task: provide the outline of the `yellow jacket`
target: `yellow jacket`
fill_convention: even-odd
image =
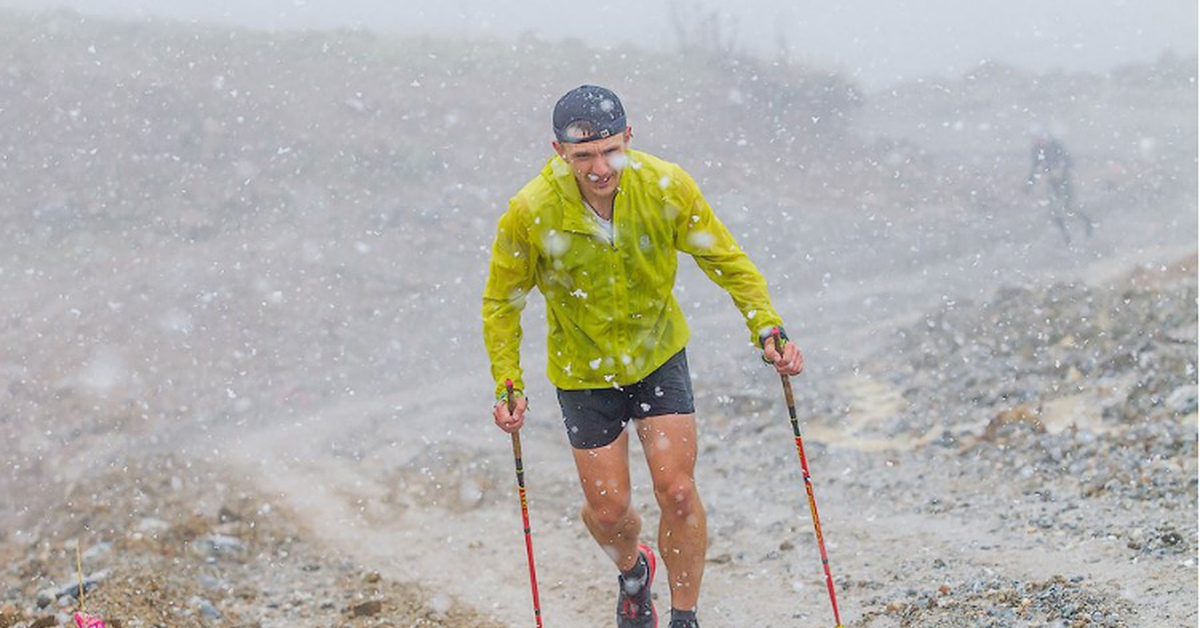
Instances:
[[[548,378],[558,388],[572,390],[623,386],[642,380],[687,344],[689,334],[685,319],[673,294],[679,250],[691,255],[708,277],[728,292],[743,316],[755,345],[761,334],[782,322],[771,304],[765,280],[703,198],[695,181],[679,166],[631,149],[614,201],[612,242],[583,200],[569,165],[557,155],[510,200],[508,209],[499,220],[483,302],[483,334],[499,396],[507,379],[513,379],[515,389],[524,390],[518,352],[522,334],[520,318],[528,294],[535,285],[546,300],[548,324]]]

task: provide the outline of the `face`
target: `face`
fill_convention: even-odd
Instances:
[[[554,142],[554,147],[558,153],[572,168],[576,181],[586,196],[605,198],[615,195],[621,172],[626,163],[626,153],[631,137],[631,128],[627,127],[622,135],[578,144]]]

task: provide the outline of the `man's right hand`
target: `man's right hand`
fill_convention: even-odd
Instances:
[[[528,400],[522,395],[515,398],[513,410],[509,412],[507,399],[502,399],[497,401],[493,409],[494,421],[497,426],[503,431],[511,434],[517,432],[523,426],[525,415],[528,405]]]

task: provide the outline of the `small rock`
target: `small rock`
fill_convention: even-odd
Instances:
[[[51,589],[42,589],[37,592],[36,601],[37,608],[44,608],[48,606],[58,598],[57,592]]]
[[[1168,529],[1161,534],[1160,541],[1165,545],[1170,546],[1174,546],[1182,543],[1183,539],[1182,535],[1173,529]]]
[[[212,591],[222,591],[228,588],[228,585],[222,581],[209,575],[202,575],[198,578],[198,582],[202,588]]]
[[[721,554],[708,558],[708,562],[712,564],[727,564],[731,562],[732,558],[730,554],[726,553]]]
[[[355,617],[367,617],[379,614],[382,610],[382,602],[379,600],[371,600],[351,607],[351,614]]]
[[[377,571],[371,571],[364,577],[364,581],[369,584],[374,584],[380,582],[381,576]]]
[[[111,573],[107,570],[102,570],[87,576],[83,581],[83,593],[86,594],[92,591],[108,578]],[[78,583],[73,583],[63,587],[63,588],[57,592],[56,599],[61,600],[65,597],[69,603],[73,603],[78,597],[80,593],[80,588]]]
[[[32,623],[28,628],[48,628],[57,625],[57,619],[52,615],[48,615],[39,618]]]
[[[199,555],[210,558],[216,558],[222,556],[234,556],[242,554],[246,548],[245,544],[238,538],[225,535],[212,535],[200,538],[193,542],[192,550]]]
[[[795,546],[793,542],[789,540],[785,540],[779,544],[779,550],[784,551],[789,551],[795,548]]]
[[[3,608],[0,608],[0,628],[9,628],[15,624],[19,623],[23,619],[23,615],[15,607],[10,604],[6,604]]]
[[[1198,387],[1195,385],[1186,385],[1175,389],[1167,398],[1166,404],[1169,409],[1177,414],[1184,415],[1197,411],[1198,403]]]
[[[222,506],[219,510],[217,518],[219,523],[226,523],[242,521],[242,516],[225,506]]]
[[[220,620],[222,616],[221,612],[210,602],[201,598],[193,598],[193,604],[199,611],[201,615],[205,618],[213,621]]]

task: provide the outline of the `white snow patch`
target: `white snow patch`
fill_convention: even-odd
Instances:
[[[716,242],[716,237],[706,230],[698,230],[690,233],[687,238],[689,244],[695,248],[707,250],[713,248]]]

